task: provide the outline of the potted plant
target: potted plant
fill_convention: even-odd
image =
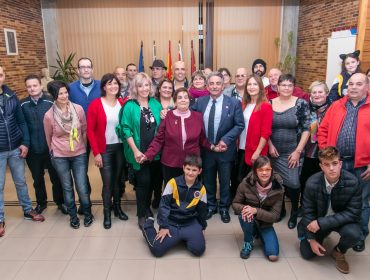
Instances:
[[[77,79],[77,74],[76,69],[73,65],[73,60],[75,56],[75,53],[70,53],[66,58],[64,55],[62,59],[60,55],[57,51],[57,57],[58,57],[56,61],[58,66],[51,66],[51,67],[56,69],[56,71],[53,76],[53,79],[58,80],[60,80],[68,83],[72,82]]]

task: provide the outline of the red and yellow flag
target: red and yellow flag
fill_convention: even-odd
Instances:
[[[167,59],[167,73],[166,75],[168,79],[172,80],[172,64],[171,47],[171,41],[169,40],[168,56]]]

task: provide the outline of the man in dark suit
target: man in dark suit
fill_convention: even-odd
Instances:
[[[203,151],[203,180],[207,190],[207,206],[208,208],[207,219],[211,218],[217,211],[217,202],[216,198],[217,186],[216,179],[218,174],[220,189],[220,200],[218,205],[221,219],[224,223],[230,222],[230,216],[228,211],[229,203],[230,174],[232,162],[235,160],[236,150],[236,141],[239,135],[244,128],[244,122],[242,110],[240,102],[233,98],[223,95],[224,84],[223,83],[223,76],[218,72],[211,72],[207,78],[207,86],[210,96],[199,97],[194,105],[193,110],[203,113],[203,120],[207,137],[211,144],[213,144],[222,152],[208,151]]]

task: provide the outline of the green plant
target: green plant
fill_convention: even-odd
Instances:
[[[291,50],[293,45],[294,39],[294,34],[291,30],[288,34],[287,39],[287,47],[284,54],[281,56],[281,60],[277,63],[277,67],[284,73],[292,73],[292,72],[297,61],[297,58],[291,54]],[[278,36],[274,42],[277,49],[281,46],[281,40]]]
[[[70,53],[67,57],[63,56],[63,60],[61,57],[59,53],[57,51],[57,58],[56,63],[57,61],[57,66],[51,66],[51,67],[56,69],[56,71],[52,77],[56,80],[61,80],[65,82],[69,83],[77,79],[77,74],[76,69],[73,65],[73,60],[75,56],[75,53]]]

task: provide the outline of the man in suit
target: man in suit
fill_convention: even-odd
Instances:
[[[211,218],[213,214],[217,213],[217,205],[216,194],[217,188],[216,179],[218,174],[220,189],[220,200],[218,206],[222,221],[226,223],[230,222],[230,216],[228,211],[229,203],[230,172],[232,163],[235,159],[236,151],[236,141],[239,135],[244,128],[244,120],[240,102],[236,99],[223,95],[224,84],[222,74],[218,72],[211,72],[207,78],[207,88],[211,95],[198,98],[196,103],[194,104],[193,109],[203,114],[203,120],[207,137],[211,144],[216,145],[221,152],[209,151],[204,151],[203,156],[203,180],[207,190],[207,219]]]

